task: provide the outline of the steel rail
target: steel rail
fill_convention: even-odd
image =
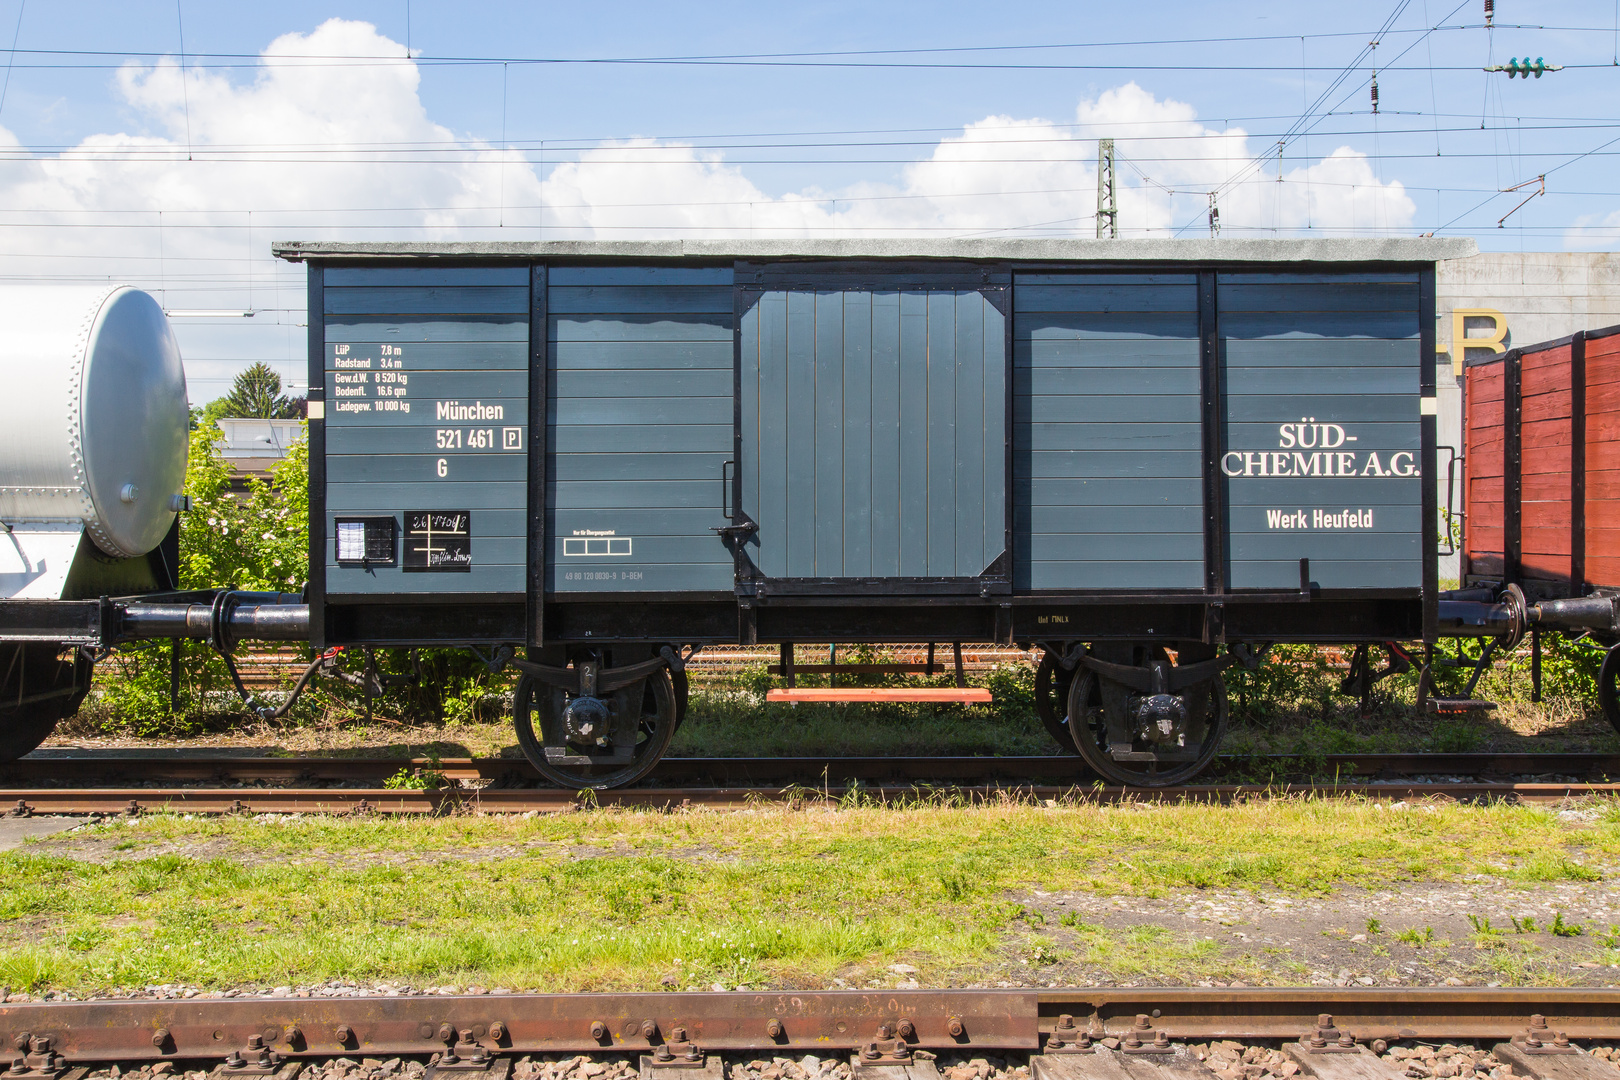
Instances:
[[[1129,788],[1113,786],[873,786],[856,788],[746,787],[625,788],[586,793],[554,788],[449,788],[430,790],[375,788],[78,788],[0,789],[0,807],[15,815],[97,815],[172,812],[215,814],[244,813],[404,814],[564,812],[592,806],[673,809],[696,807],[739,808],[760,804],[858,798],[863,803],[903,804],[936,799],[969,803],[1014,798],[1045,802],[1109,804],[1150,802],[1227,804],[1269,798],[1362,798],[1380,801],[1426,799],[1556,804],[1583,797],[1620,797],[1620,783],[1391,783],[1371,784],[1190,785],[1162,788]]]
[[[911,1031],[910,1045],[932,1051],[994,1050],[1037,1051],[1065,1013],[1097,1035],[1123,1036],[1143,1019],[1174,1040],[1298,1038],[1324,1013],[1359,1039],[1508,1039],[1530,1028],[1533,1016],[1545,1017],[1546,1029],[1580,1040],[1620,1038],[1620,989],[1331,989],[1292,987],[1247,989],[1152,988],[1028,990],[879,990],[692,993],[449,995],[151,1000],[122,999],[0,1005],[0,1035],[12,1046],[43,1038],[70,1062],[221,1059],[256,1036],[278,1053],[293,1057],[424,1055],[470,1038],[493,1053],[647,1053],[680,1028],[705,1051],[788,1052],[852,1050],[877,1038],[880,1023]]]
[[[428,770],[454,781],[533,782],[539,776],[525,758],[431,758],[242,756],[180,748],[172,753],[50,750],[0,766],[0,782],[16,784],[122,778],[185,780],[381,781],[403,770]],[[712,758],[665,757],[653,774],[655,782],[730,786],[775,781],[842,786],[847,780],[920,782],[961,780],[1084,783],[1088,775],[1078,757],[1057,754],[995,757],[971,756]],[[1397,777],[1418,774],[1487,777],[1566,775],[1590,777],[1620,776],[1620,753],[1408,753],[1374,754],[1231,756],[1217,759],[1211,774],[1273,769],[1282,775],[1312,774],[1345,777]]]

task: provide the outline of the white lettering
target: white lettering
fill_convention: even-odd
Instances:
[[[1409,477],[1415,475],[1416,469],[1412,452],[1403,451],[1392,455],[1390,461],[1389,470],[1393,475],[1401,477]]]
[[[481,402],[476,401],[469,406],[458,401],[439,401],[436,405],[436,420],[468,420],[479,421],[504,419],[504,407],[499,405],[485,405]]]
[[[1322,466],[1322,460],[1330,456],[1319,452],[1308,455],[1295,451],[1292,456],[1293,460],[1293,475],[1302,476],[1325,475]]]

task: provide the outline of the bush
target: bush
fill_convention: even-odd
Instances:
[[[184,590],[219,588],[258,591],[301,592],[308,577],[308,437],[300,438],[271,470],[271,480],[249,479],[246,492],[231,492],[232,467],[220,454],[221,431],[208,422],[191,433],[185,489],[193,508],[180,518],[179,587]],[[234,723],[244,711],[222,659],[198,642],[145,642],[124,646],[100,666],[84,719],[92,726],[141,735],[187,735]],[[171,701],[171,650],[178,650],[179,680]]]

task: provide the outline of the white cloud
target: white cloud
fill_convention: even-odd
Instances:
[[[307,34],[287,34],[270,43],[251,79],[235,81],[214,71],[182,70],[173,61],[119,70],[113,89],[144,132],[96,134],[61,154],[26,156],[11,133],[0,127],[0,221],[28,223],[0,243],[0,274],[131,279],[167,289],[171,307],[242,307],[249,270],[261,285],[274,275],[266,252],[270,238],[593,238],[849,235],[1093,235],[1097,138],[1116,139],[1120,227],[1124,235],[1205,235],[1206,191],[1220,187],[1221,221],[1227,235],[1410,231],[1416,208],[1398,181],[1380,182],[1365,156],[1344,146],[1310,163],[1289,156],[1279,183],[1275,163],[1253,167],[1261,146],[1240,128],[1207,126],[1191,104],[1160,98],[1131,82],[1081,101],[1068,121],[993,115],[969,123],[897,173],[837,188],[768,193],[719,153],[675,142],[642,139],[598,146],[563,164],[541,166],[433,121],[419,97],[420,71],[401,46],[365,23],[332,18]],[[336,55],[376,58],[349,66],[302,62],[300,58]],[[236,348],[233,337],[215,337],[206,351]],[[302,298],[293,292],[272,303],[297,308]]]

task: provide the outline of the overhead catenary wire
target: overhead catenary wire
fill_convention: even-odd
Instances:
[[[12,65],[18,40],[20,39],[20,29],[26,7],[26,0],[19,0],[18,14],[13,36],[12,51],[8,56],[4,83],[0,85],[0,115],[3,115],[5,101],[8,94],[12,71]]]

